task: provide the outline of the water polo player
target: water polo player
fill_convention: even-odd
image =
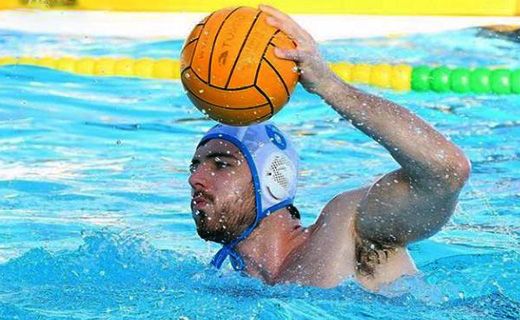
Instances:
[[[289,35],[297,44],[296,49],[274,50],[279,58],[296,62],[301,73],[299,81],[306,90],[323,98],[334,110],[358,129],[382,145],[400,165],[400,169],[386,174],[370,185],[340,193],[326,204],[315,223],[307,227],[300,225],[298,210],[293,206],[297,183],[298,157],[288,136],[270,122],[238,127],[220,124],[209,130],[197,146],[191,165],[192,211],[198,234],[204,239],[223,244],[211,262],[219,268],[228,257],[233,267],[270,284],[290,282],[322,287],[334,287],[347,278],[353,277],[366,288],[374,290],[403,276],[416,273],[416,268],[406,248],[409,243],[427,238],[437,232],[448,220],[454,211],[458,196],[470,173],[470,164],[460,149],[421,119],[397,104],[359,90],[343,82],[332,72],[319,54],[317,45],[310,35],[285,14],[269,6],[260,6],[261,11],[269,15],[268,23]],[[361,162],[358,169],[364,170]]]

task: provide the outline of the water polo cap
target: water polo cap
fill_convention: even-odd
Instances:
[[[198,146],[212,139],[220,139],[228,141],[234,145],[241,151],[249,166],[252,176],[255,195],[256,217],[253,223],[238,237],[219,250],[213,258],[211,264],[219,268],[229,255],[234,270],[243,270],[245,266],[244,261],[236,251],[235,246],[242,240],[248,237],[254,229],[264,217],[277,210],[292,204],[295,196],[297,182],[298,160],[298,155],[288,138],[274,125],[268,122],[263,123],[246,126],[231,126],[220,124],[209,130],[201,140]]]

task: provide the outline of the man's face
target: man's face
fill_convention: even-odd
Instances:
[[[197,149],[193,158],[190,168],[191,173],[189,183],[192,189],[192,199],[191,204],[192,214],[196,224],[198,234],[203,239],[222,243],[226,243],[237,237],[255,220],[255,200],[251,173],[246,160],[238,148],[228,141],[217,139],[212,139]]]

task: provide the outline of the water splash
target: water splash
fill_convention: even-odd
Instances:
[[[0,315],[2,319],[58,319],[62,317],[69,319],[86,319],[101,315],[108,320],[129,317],[133,319],[192,318],[218,319],[222,317],[236,319],[250,319],[293,318],[314,319],[318,317],[326,319],[339,319],[348,314],[354,318],[376,313],[375,318],[393,318],[395,310],[400,310],[411,319],[419,311],[426,312],[432,316],[423,319],[433,319],[437,316],[458,314],[475,315],[484,311],[493,320],[520,310],[520,304],[505,282],[499,286],[482,288],[460,295],[464,287],[453,285],[477,279],[491,284],[492,280],[477,272],[475,264],[468,266],[463,258],[453,257],[438,260],[424,267],[425,273],[418,277],[405,278],[384,290],[382,295],[375,295],[364,291],[352,281],[348,281],[336,288],[327,290],[296,285],[279,285],[270,287],[253,278],[245,277],[228,269],[221,271],[210,268],[206,261],[201,261],[198,257],[155,248],[143,236],[127,231],[117,232],[105,229],[83,233],[83,243],[77,249],[52,252],[39,248],[34,249],[0,266]],[[512,279],[520,267],[520,260],[517,256],[489,255],[479,258],[482,264],[493,266],[507,258],[512,259],[509,283],[516,288]],[[497,304],[504,305],[503,309],[497,310],[490,307]]]

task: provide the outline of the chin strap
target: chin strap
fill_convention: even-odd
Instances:
[[[220,269],[223,263],[229,255],[233,269],[237,271],[241,271],[245,269],[245,263],[243,259],[235,249],[235,247],[239,242],[248,237],[253,230],[257,226],[258,221],[256,221],[237,238],[229,243],[224,245],[214,256],[210,263],[218,269]]]
[[[224,245],[214,256],[212,259],[211,264],[219,270],[226,259],[229,255],[233,269],[237,271],[243,271],[245,268],[245,263],[243,259],[240,255],[235,249],[235,246],[241,241],[249,236],[263,218],[279,209],[287,206],[293,203],[291,199],[273,206],[267,210],[258,215],[257,216],[253,224],[248,227],[239,237],[229,243]]]
[[[232,243],[225,245],[216,253],[211,262],[212,265],[218,269],[220,269],[225,259],[229,256],[233,268],[237,271],[243,271],[245,268],[245,263],[243,259],[234,248],[236,244],[234,240]]]

